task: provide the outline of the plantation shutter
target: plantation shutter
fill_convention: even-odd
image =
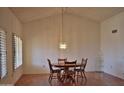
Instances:
[[[0,77],[1,79],[6,76],[7,72],[7,56],[6,51],[7,53],[6,44],[6,32],[1,29],[0,30]]]

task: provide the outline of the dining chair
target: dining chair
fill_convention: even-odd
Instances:
[[[76,70],[75,72],[77,60],[73,61],[65,61],[65,63],[66,65],[71,64],[75,64],[73,66],[68,68],[67,72],[64,74],[66,77],[68,76],[72,77],[70,78],[74,80],[72,81],[75,81],[75,76]]]
[[[53,79],[59,79],[60,77],[60,71],[62,70],[58,69],[53,69],[53,67],[51,63],[50,59],[47,59],[49,66],[50,72],[49,81],[51,81]],[[56,74],[58,75],[53,75]]]
[[[65,64],[72,64],[76,65],[77,61],[77,60],[73,61],[65,61]],[[72,68],[72,70],[76,69],[76,66],[74,66],[69,68]]]
[[[62,64],[61,63],[63,64],[66,60],[67,62],[67,58],[62,58],[64,59],[60,58],[58,60],[58,64]]]
[[[78,80],[78,77],[82,77],[83,79],[83,77],[87,80],[85,73],[85,69],[87,64],[88,58],[84,59],[85,58],[82,58],[81,65],[80,67],[75,69],[77,78]],[[79,75],[79,73],[80,73],[80,74]]]
[[[71,61],[65,61],[65,64],[76,64],[77,60],[73,61],[69,62]]]
[[[67,58],[62,58],[64,59],[60,58],[58,60],[58,64],[64,64],[67,60]],[[60,68],[62,72],[64,69],[63,67]]]

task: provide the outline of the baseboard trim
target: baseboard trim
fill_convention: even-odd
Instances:
[[[86,71],[87,74],[87,72],[98,73],[105,73],[102,71]]]
[[[124,80],[124,79],[114,75],[106,72],[104,72],[104,73],[112,76],[121,80]]]
[[[22,74],[25,75],[49,75],[49,73],[39,73],[33,74],[35,73],[31,74],[33,73],[29,74]]]

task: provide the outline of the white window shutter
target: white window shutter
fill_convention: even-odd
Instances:
[[[7,56],[6,51],[7,53],[6,44],[6,32],[1,29],[0,30],[0,77],[1,79],[5,77],[7,73]]]

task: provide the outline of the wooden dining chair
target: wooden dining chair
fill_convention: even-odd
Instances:
[[[49,81],[51,81],[53,79],[59,79],[60,77],[60,71],[62,70],[58,69],[53,69],[53,67],[51,63],[50,59],[47,59],[48,61],[50,72]],[[58,75],[53,75],[56,74]]]
[[[65,61],[65,64],[69,65],[67,64],[73,64],[75,65],[69,68],[68,67],[68,72],[64,75],[67,76],[68,75],[69,77],[70,75],[74,82],[75,78],[76,70],[75,72],[77,60],[74,61]]]
[[[82,77],[83,79],[83,77],[87,80],[85,73],[85,69],[87,64],[88,58],[84,59],[85,58],[82,58],[81,65],[80,67],[75,69],[77,78],[78,80],[78,77]],[[80,73],[80,74],[79,75],[79,73]]]
[[[76,65],[77,61],[77,60],[73,61],[65,61],[65,64],[72,64]],[[69,67],[73,69],[72,70],[76,69],[76,66],[72,67]]]
[[[58,60],[58,64],[62,64],[61,63],[63,64],[66,60],[67,62],[67,58],[61,59],[63,58],[59,58]]]
[[[58,60],[58,64],[64,64],[67,60],[67,58],[62,58],[64,59],[60,58]],[[60,68],[62,72],[64,69],[63,67]]]

